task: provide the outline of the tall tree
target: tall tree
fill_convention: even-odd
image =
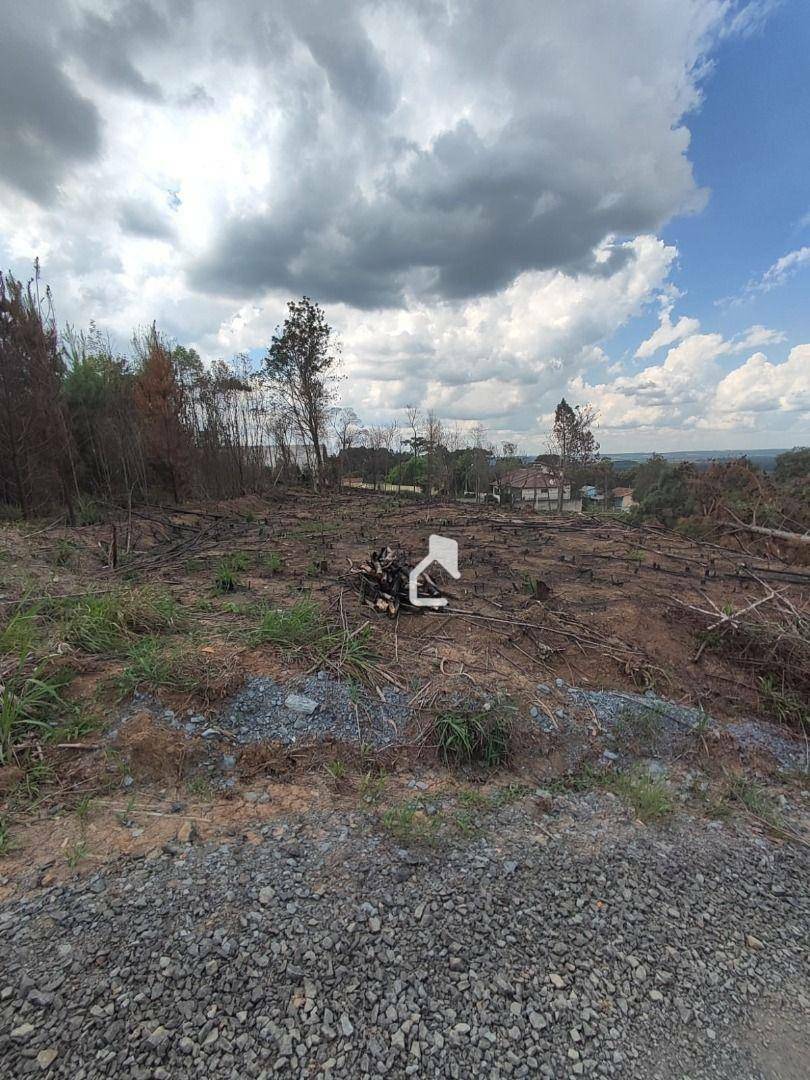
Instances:
[[[146,333],[135,335],[133,342],[138,359],[138,368],[134,382],[133,395],[141,426],[146,461],[162,484],[168,486],[176,503],[188,492],[191,478],[192,441],[186,409],[187,404],[186,391],[173,361],[172,352],[153,324]]]
[[[571,407],[563,398],[556,407],[553,426],[548,446],[550,454],[557,455],[557,511],[562,512],[564,497],[564,490],[574,467],[582,467],[592,463],[597,459],[599,445],[591,429],[596,419],[596,411],[591,405]]]
[[[11,275],[0,274],[0,496],[19,505],[24,517],[59,502],[65,506],[69,521],[74,524],[74,496],[77,490],[74,450],[63,393],[65,370],[52,310],[50,291],[46,289],[44,302],[39,290],[39,266],[35,262],[35,277],[25,286]]]
[[[333,384],[339,359],[339,348],[321,306],[304,295],[300,301],[288,301],[288,316],[273,337],[265,358],[265,366],[273,392],[280,406],[289,412],[302,438],[310,441],[314,458],[313,482],[318,491],[324,486],[324,469],[323,446],[327,409],[333,395]]]
[[[343,482],[343,474],[347,453],[359,438],[361,430],[359,417],[353,409],[345,407],[338,407],[331,410],[330,417],[332,431],[335,437],[338,468],[338,487],[342,490]]]

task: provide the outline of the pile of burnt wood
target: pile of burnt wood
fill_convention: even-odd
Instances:
[[[402,551],[387,546],[376,552],[372,551],[367,559],[359,563],[350,562],[350,572],[354,577],[362,600],[371,607],[395,617],[401,608],[417,611],[409,602],[409,578],[411,565]],[[426,571],[419,576],[419,597],[439,597],[444,594]]]

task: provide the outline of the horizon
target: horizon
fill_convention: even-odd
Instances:
[[[23,8],[0,0],[8,31],[0,37],[0,189],[0,266],[25,279],[38,258],[61,325],[97,325],[124,349],[134,328],[151,324],[211,362],[243,352],[258,357],[284,317],[286,301],[306,293],[322,304],[344,347],[342,402],[368,424],[385,423],[412,403],[468,430],[483,423],[491,440],[541,447],[559,398],[598,408],[602,442],[631,454],[658,442],[685,452],[711,441],[738,450],[810,442],[810,331],[806,293],[810,276],[810,87],[803,75],[810,46],[810,13],[801,0],[621,0],[622,19],[595,2],[508,0],[496,21],[481,0],[449,8],[394,3],[247,2],[236,11],[216,0],[103,4],[93,0],[34,0]]]

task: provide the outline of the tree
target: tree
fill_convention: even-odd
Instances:
[[[810,481],[810,447],[797,447],[778,455],[775,462],[774,479],[779,483],[796,480]]]
[[[38,510],[62,501],[71,524],[75,524],[74,495],[78,489],[74,466],[75,457],[63,391],[65,368],[52,311],[50,291],[46,289],[44,304],[39,292],[39,265],[35,262],[35,276],[25,286],[11,275],[0,274],[0,497],[18,504],[25,518]]]
[[[342,489],[343,481],[343,471],[347,454],[359,437],[361,432],[360,421],[355,411],[351,408],[339,407],[331,410],[330,418],[331,426],[336,442],[336,448],[338,463],[338,487]]]
[[[440,453],[443,431],[441,422],[432,409],[426,413],[424,443],[426,454],[426,482],[425,490],[426,498],[431,499],[437,472],[440,465]]]
[[[592,405],[571,407],[563,398],[556,407],[552,431],[549,441],[549,452],[556,455],[558,459],[557,474],[557,511],[562,512],[565,487],[575,466],[581,467],[594,462],[597,458],[599,446],[591,429],[596,419],[596,412]]]
[[[146,461],[162,484],[167,485],[176,503],[186,495],[190,486],[191,474],[192,443],[186,408],[186,394],[173,362],[171,350],[153,325],[144,333],[135,335],[133,342],[138,360],[138,368],[134,383],[133,394],[142,432]]]
[[[316,490],[322,490],[324,483],[323,444],[327,409],[333,395],[332,384],[336,377],[336,368],[339,362],[339,347],[334,341],[334,334],[321,307],[306,295],[300,301],[288,301],[288,315],[281,329],[277,328],[265,357],[265,366],[274,396],[281,407],[288,411],[303,440],[309,440],[314,458],[313,482]]]

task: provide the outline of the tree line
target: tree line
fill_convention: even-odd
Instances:
[[[407,405],[400,421],[364,426],[354,411],[336,404],[341,368],[340,347],[321,307],[307,296],[288,302],[286,319],[274,334],[260,363],[243,356],[205,366],[196,351],[170,341],[153,325],[134,333],[130,355],[122,355],[95,325],[83,332],[69,326],[59,333],[50,288],[42,288],[37,264],[27,284],[0,271],[0,505],[27,518],[60,508],[73,524],[100,501],[118,505],[169,497],[176,502],[192,497],[218,499],[263,492],[279,483],[306,478],[316,490],[341,486],[347,479],[432,494],[483,496],[495,474],[521,464],[515,443],[504,443],[498,455],[481,423],[470,429],[444,423],[434,412]],[[598,447],[590,431],[594,410],[573,409],[563,401],[557,408],[549,446],[561,478],[594,458]]]

